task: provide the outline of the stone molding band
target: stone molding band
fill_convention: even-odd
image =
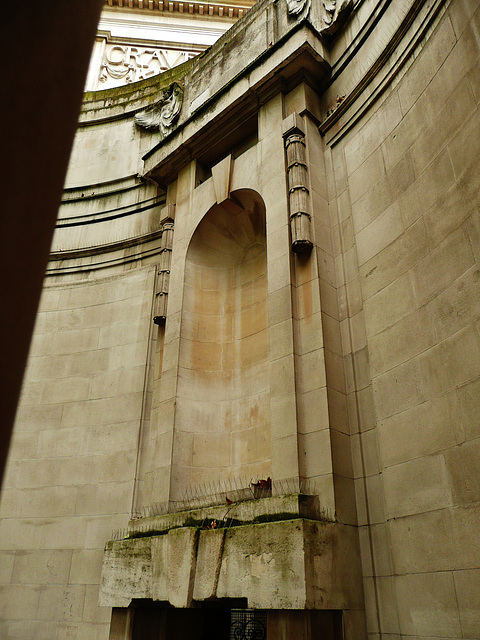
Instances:
[[[204,2],[204,3],[184,1],[186,2],[163,0],[105,0],[105,7],[127,7],[149,11],[200,15],[237,19],[242,17],[251,7],[254,3],[243,3],[240,5],[222,4]]]
[[[139,202],[130,204],[115,208],[88,214],[80,216],[64,217],[57,220],[56,228],[73,227],[111,221],[140,213],[154,209],[163,204],[162,200],[156,197]]]

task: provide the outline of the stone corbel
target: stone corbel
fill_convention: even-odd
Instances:
[[[288,185],[292,250],[295,254],[306,254],[310,252],[313,246],[311,226],[310,201],[308,182],[308,168],[306,158],[305,133],[301,127],[298,115],[294,113],[284,121],[284,130],[283,134],[287,160],[287,173]]]
[[[232,156],[229,155],[212,168],[212,177],[215,194],[216,203],[229,213],[233,215],[238,214],[242,208],[231,193],[231,181],[234,161]]]
[[[158,325],[163,325],[166,320],[169,286],[174,227],[174,205],[167,205],[162,211],[161,220],[162,230],[160,260],[157,271],[156,278],[155,298],[154,309],[153,322]]]
[[[183,88],[181,84],[174,82],[168,88],[163,90],[160,98],[153,106],[146,110],[135,115],[135,123],[138,127],[160,131],[164,137],[172,130],[173,125],[180,113],[183,101]]]
[[[221,204],[230,198],[230,189],[233,166],[233,159],[231,155],[229,155],[213,167],[212,168],[212,176],[216,200],[217,204]]]

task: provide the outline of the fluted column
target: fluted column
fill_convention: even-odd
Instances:
[[[174,223],[172,219],[168,219],[163,223],[162,242],[160,257],[160,261],[157,273],[156,287],[155,294],[156,294],[153,320],[155,324],[160,325],[164,323],[166,319],[169,286],[172,250],[174,227]]]
[[[290,220],[292,251],[298,254],[305,254],[310,252],[313,246],[311,228],[310,199],[308,184],[308,168],[306,160],[305,134],[297,125],[284,133],[285,146],[287,159],[287,168],[289,195]]]

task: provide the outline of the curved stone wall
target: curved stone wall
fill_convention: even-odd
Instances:
[[[112,531],[153,502],[180,501],[188,485],[241,476],[310,481],[320,501],[359,542],[369,638],[479,638],[480,560],[477,541],[480,516],[478,397],[480,373],[479,294],[479,193],[480,9],[474,0],[418,2],[359,1],[325,36],[325,3],[313,3],[305,23],[288,14],[285,3],[261,2],[206,54],[156,79],[86,96],[31,351],[1,502],[0,543],[2,587],[0,634],[4,638],[108,638],[111,610],[96,606],[103,548]],[[306,144],[304,193],[312,218],[313,252],[305,257],[292,255],[283,135],[294,127],[301,129]],[[174,82],[184,82],[184,104],[168,136],[139,129],[133,119]],[[166,219],[173,232],[166,324],[152,324],[162,249],[162,225]],[[344,633],[349,640],[365,638],[361,597],[355,592],[355,609],[344,608]],[[347,587],[332,581],[338,603],[349,603]],[[313,554],[306,573],[316,575]]]
[[[154,269],[146,267],[107,277],[97,275],[93,281],[48,282],[43,292],[10,453],[10,460],[3,487],[0,564],[8,585],[2,587],[1,637],[52,638],[61,633],[72,633],[83,638],[108,637],[110,611],[98,607],[98,586],[105,540],[131,516],[137,458],[137,444],[146,398],[145,381],[150,332]]]
[[[328,149],[329,185],[334,224],[340,236],[338,277],[340,301],[344,301],[341,317],[345,365],[352,375],[348,403],[369,632],[414,637],[476,637],[480,631],[478,613],[479,557],[475,540],[480,515],[478,471],[473,462],[479,452],[477,395],[480,361],[478,287],[478,231],[480,154],[476,142],[479,129],[479,10],[471,1],[427,5],[431,21],[424,38],[420,29],[400,42],[397,49],[402,66],[390,64],[391,79],[373,105],[369,104],[378,76],[361,97],[340,115],[331,128],[323,125]],[[329,91],[343,96],[356,66],[368,65],[364,58],[340,73]]]

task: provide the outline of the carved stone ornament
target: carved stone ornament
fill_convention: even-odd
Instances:
[[[179,83],[175,82],[166,89],[162,91],[161,97],[153,106],[146,110],[135,115],[135,122],[137,126],[147,129],[156,129],[160,131],[164,137],[171,131],[173,124],[178,117],[180,113],[183,101],[183,88]]]
[[[174,222],[172,218],[167,218],[163,223],[162,228],[160,260],[157,270],[157,275],[155,289],[155,299],[153,321],[156,325],[164,325],[166,320],[168,299],[173,240],[174,228]]]
[[[308,16],[310,9],[311,4],[311,0],[286,0],[289,15],[302,19]]]
[[[322,31],[322,33],[334,33],[343,23],[353,7],[353,0],[323,0],[324,14],[323,20],[325,27]]]
[[[293,253],[306,255],[311,251],[313,246],[311,226],[310,203],[310,198],[308,184],[308,168],[306,156],[305,135],[301,129],[295,126],[284,133],[284,141],[286,152],[289,193],[290,225],[291,231],[292,249]]]

